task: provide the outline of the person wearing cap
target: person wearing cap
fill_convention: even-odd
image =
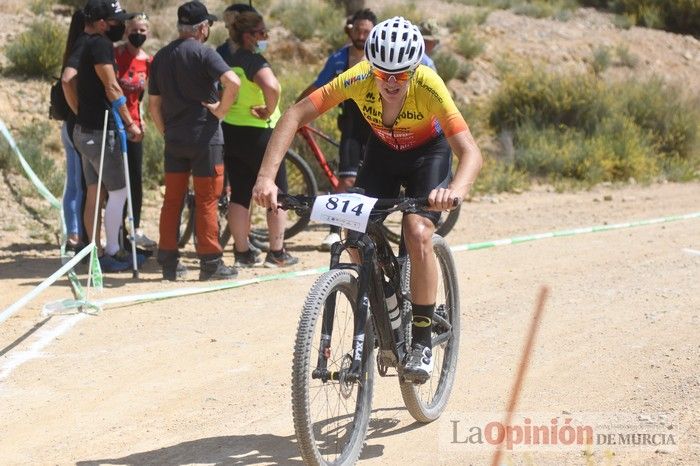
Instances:
[[[437,71],[435,64],[431,57],[433,51],[439,43],[439,39],[435,34],[437,33],[438,29],[437,23],[433,20],[426,20],[419,23],[418,27],[423,37],[425,44],[425,52],[421,61],[421,63]]]
[[[190,174],[192,174],[195,196],[195,220],[196,250],[200,260],[199,280],[228,279],[237,276],[237,270],[224,264],[218,237],[218,200],[223,188],[223,139],[220,123],[235,100],[240,86],[240,80],[221,57],[211,48],[204,45],[209,36],[211,26],[217,18],[209,13],[205,5],[196,0],[181,4],[177,12],[179,37],[157,52],[153,59],[148,87],[149,93],[149,111],[156,127],[165,138],[164,161],[166,190],[161,211],[158,262],[163,267],[163,279],[175,280],[184,276],[186,269],[179,263],[178,236],[181,209],[187,190]],[[217,90],[217,82],[224,86],[221,94]]]
[[[356,103],[351,100],[346,100],[340,104],[341,113],[338,118],[338,124],[341,134],[339,153],[339,166],[338,171],[339,185],[336,192],[343,192],[354,186],[359,167],[364,151],[365,144],[370,134],[370,129],[362,115]],[[298,100],[307,96],[356,64],[365,59],[364,48],[365,42],[371,30],[377,22],[376,15],[369,9],[361,9],[353,14],[347,21],[345,30],[351,42],[330,55],[315,81],[303,91]],[[335,242],[340,241],[340,228],[332,225],[328,234],[321,243],[321,250],[328,251]]]
[[[128,269],[131,257],[120,250],[119,235],[123,211],[127,198],[126,177],[122,157],[124,151],[117,133],[119,125],[111,111],[117,111],[130,140],[137,141],[142,140],[142,132],[128,111],[125,98],[116,78],[114,49],[113,43],[122,39],[125,28],[125,21],[131,17],[121,6],[118,0],[89,0],[83,9],[86,26],[92,32],[85,41],[77,72],[77,118],[73,133],[75,145],[82,156],[82,166],[87,186],[87,193],[84,220],[89,240],[97,245],[101,268],[106,272],[116,272]],[[100,169],[102,173],[102,183],[109,194],[105,209],[105,222],[106,244],[103,251],[100,240],[100,201],[96,200]],[[104,157],[101,164],[101,153],[105,110],[108,111],[107,133],[105,137]],[[93,238],[92,224],[96,215],[98,227]],[[145,260],[145,256],[139,255],[138,262]]]

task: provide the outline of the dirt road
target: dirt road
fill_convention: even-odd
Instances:
[[[361,460],[367,464],[487,464],[493,450],[462,443],[475,412],[499,420],[506,404],[539,285],[549,285],[551,292],[518,409],[551,417],[593,412],[602,422],[625,416],[642,421],[664,419],[654,426],[673,436],[675,445],[597,447],[586,454],[581,447],[555,452],[539,446],[506,455],[507,464],[700,464],[700,255],[700,218],[481,250],[456,253],[461,285],[462,343],[456,384],[445,415],[431,425],[416,425],[404,408],[395,378],[377,378],[370,430]],[[291,420],[290,377],[292,347],[300,307],[314,276],[258,284],[225,291],[105,310],[100,316],[56,316],[44,321],[38,315],[44,302],[71,297],[64,279],[0,326],[0,464],[300,464]],[[700,183],[616,189],[602,187],[587,193],[555,194],[540,190],[486,199],[466,205],[457,228],[448,238],[452,245],[572,228],[684,214],[700,210]],[[0,311],[14,302],[57,268],[50,246],[2,238]],[[108,277],[102,298],[199,284],[193,280],[182,285],[161,283],[158,268],[151,262],[137,284],[127,274]],[[297,270],[325,265],[327,257],[312,248],[325,233],[319,228],[291,241],[291,250],[303,259]],[[249,278],[269,270],[243,271],[239,278]],[[193,257],[188,258],[195,278]]]

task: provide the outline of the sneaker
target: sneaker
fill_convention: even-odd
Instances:
[[[330,251],[333,244],[340,241],[341,239],[340,235],[338,233],[332,232],[325,237],[320,246],[321,251]]]
[[[119,261],[127,263],[128,266],[132,266],[133,258],[132,253],[121,248],[113,257]],[[136,260],[137,264],[137,268],[141,268],[146,260],[146,256],[142,254],[138,253],[138,249],[137,248]]]
[[[234,252],[235,266],[244,268],[253,267],[258,264],[262,263],[262,259],[251,248],[244,252],[237,252],[234,247]]]
[[[433,369],[434,362],[431,348],[418,344],[416,344],[408,355],[404,367],[403,372],[404,378],[418,384],[424,383],[429,379]]]
[[[103,273],[112,273],[125,271],[129,269],[129,264],[121,261],[114,257],[106,254],[98,258],[100,266]]]
[[[162,274],[164,280],[173,281],[181,280],[187,277],[187,269],[182,263],[178,261],[175,268],[167,267],[163,267]]]
[[[201,261],[200,266],[200,272],[199,279],[200,281],[215,280],[223,280],[232,279],[236,277],[238,273],[237,269],[234,267],[230,267],[225,265],[221,258],[209,261]]]
[[[290,255],[285,249],[281,249],[283,250],[277,252],[269,251],[266,256],[264,266],[268,268],[274,268],[290,266],[298,263],[299,259]]]
[[[155,249],[157,246],[157,242],[149,238],[144,234],[137,229],[137,232],[135,236],[135,241],[137,246],[146,249]]]

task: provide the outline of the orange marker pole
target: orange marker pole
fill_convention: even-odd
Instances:
[[[513,414],[515,410],[524,378],[529,364],[530,358],[534,344],[536,334],[541,318],[544,309],[544,305],[549,291],[546,286],[542,286],[538,298],[534,314],[529,328],[526,342],[523,351],[517,374],[514,382],[507,408],[505,421],[502,426],[509,426],[512,421]],[[495,451],[491,466],[499,466],[503,448],[503,442],[501,442]]]

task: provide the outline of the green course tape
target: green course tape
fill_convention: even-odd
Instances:
[[[101,309],[106,306],[141,303],[235,288],[253,284],[319,274],[329,271],[327,266],[303,271],[276,274],[245,280],[236,280],[205,287],[184,288],[136,295],[130,295],[89,302],[84,300],[65,300],[48,303],[44,306],[44,313],[60,312],[82,307],[94,309]],[[671,216],[631,222],[571,229],[545,233],[459,245],[450,248],[454,252],[469,251],[538,240],[548,238],[572,236],[587,233],[599,232],[692,219],[700,217],[700,212],[690,213],[690,214]]]
[[[82,250],[53,274],[19,300],[4,310],[0,314],[0,324],[6,320],[25,305],[33,299],[40,293],[68,271],[72,269],[80,260],[94,249],[94,244],[92,243]]]
[[[237,280],[222,282],[212,286],[184,288],[134,295],[129,295],[92,301],[67,299],[47,303],[44,307],[42,312],[44,316],[55,313],[61,313],[73,309],[84,307],[91,309],[101,309],[110,305],[121,305],[142,303],[199,294],[236,288],[264,282],[288,279],[312,275],[317,275],[329,271],[327,266],[308,270],[275,274],[244,280]]]
[[[603,232],[607,231],[671,222],[696,218],[700,218],[700,212],[656,218],[638,221],[607,225],[602,225],[550,232],[510,238],[459,245],[451,248],[453,252],[484,249],[494,247],[527,242],[548,238],[563,237],[572,236],[587,233]]]
[[[62,237],[61,242],[60,254],[63,261],[69,260],[69,256],[65,255],[65,243],[66,229],[62,207],[62,205],[57,199],[46,187],[36,174],[23,156],[10,132],[4,122],[0,119],[0,131],[7,141],[13,151],[17,156],[22,167],[28,178],[35,186],[40,194],[47,200],[51,207],[59,211]],[[74,296],[79,299],[84,298],[84,291],[73,269],[69,269],[67,274]]]

